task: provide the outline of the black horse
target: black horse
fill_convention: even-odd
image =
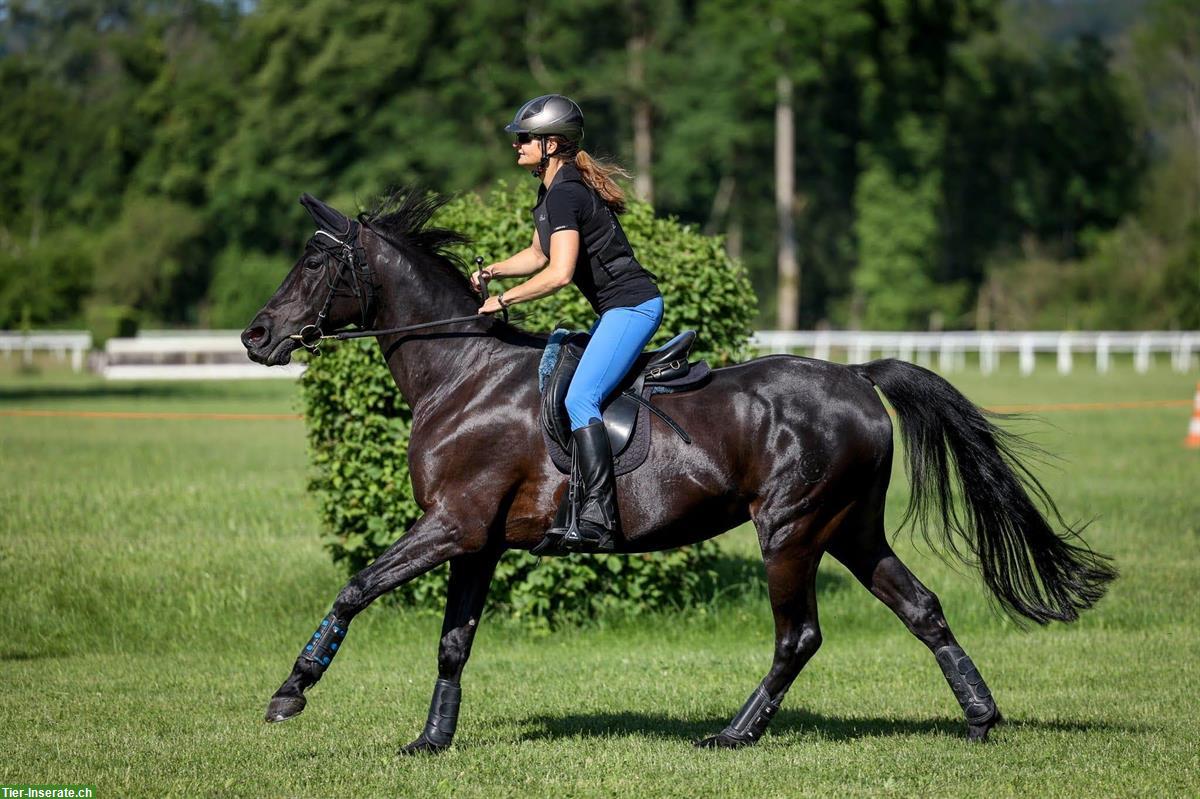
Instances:
[[[616,551],[630,554],[698,543],[753,519],[759,537],[776,629],[773,665],[728,727],[697,745],[733,748],[758,741],[796,676],[822,643],[814,591],[818,564],[827,551],[840,561],[931,650],[964,712],[969,740],[983,740],[1001,718],[989,690],[950,630],[936,596],[917,580],[890,547],[884,529],[884,506],[893,460],[893,426],[876,389],[885,394],[899,417],[914,494],[908,515],[938,528],[946,548],[978,567],[991,594],[1008,614],[1038,622],[1071,621],[1101,598],[1116,573],[1107,559],[1085,546],[1017,456],[1024,442],[999,429],[944,379],[918,366],[892,359],[849,366],[792,356],[770,356],[716,370],[701,390],[656,396],[654,402],[691,433],[691,444],[671,434],[655,434],[645,466],[616,480],[624,536]],[[267,721],[287,720],[305,708],[304,692],[321,678],[353,618],[379,596],[449,560],[450,576],[434,694],[426,727],[402,752],[439,751],[451,744],[458,716],[461,680],[497,561],[507,549],[532,549],[550,526],[568,480],[554,468],[540,433],[537,373],[546,340],[494,318],[475,316],[480,301],[447,247],[464,241],[459,235],[427,226],[439,200],[400,191],[354,221],[309,196],[301,198],[319,227],[276,293],[241,335],[251,359],[269,365],[287,363],[296,347],[316,345],[322,326],[376,328],[382,354],[413,416],[408,457],[414,495],[425,514],[379,558],[348,581],[268,706]],[[386,332],[460,317],[466,320],[414,331]]]

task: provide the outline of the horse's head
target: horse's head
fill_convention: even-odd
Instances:
[[[299,201],[309,212],[317,226],[299,258],[274,294],[241,335],[241,339],[251,359],[269,366],[289,363],[292,352],[300,346],[315,347],[321,335],[355,322],[367,327],[373,303],[373,277],[359,241],[362,225],[308,194],[303,194]]]

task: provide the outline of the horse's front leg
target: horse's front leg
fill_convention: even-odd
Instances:
[[[438,651],[438,674],[425,727],[418,738],[400,749],[400,754],[437,753],[450,746],[456,729],[461,701],[461,676],[469,656],[485,602],[501,552],[494,548],[479,553],[458,557],[451,561],[445,615]]]
[[[332,609],[305,644],[288,677],[271,699],[266,714],[266,722],[280,722],[299,714],[305,707],[304,691],[319,681],[340,648],[352,619],[378,597],[450,559],[482,550],[487,543],[486,526],[481,524],[475,529],[464,529],[464,525],[439,514],[427,514],[412,526],[408,532],[371,564],[352,577],[335,599]]]

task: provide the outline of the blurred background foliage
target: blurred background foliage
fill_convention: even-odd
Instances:
[[[421,0],[299,1],[9,0],[0,4],[0,325],[80,326],[117,308],[153,324],[240,327],[269,295],[309,231],[296,197],[307,190],[342,208],[367,207],[390,185],[410,182],[443,192],[481,192],[501,177],[519,180],[502,126],[526,98],[549,91],[570,94],[586,109],[588,150],[618,158],[637,172],[633,189],[657,210],[714,235],[745,265],[761,300],[759,326],[773,327],[787,309],[796,324],[896,328],[1200,328],[1200,0],[767,0],[752,4],[731,0]],[[781,253],[789,254],[796,293],[780,293]],[[775,197],[779,185],[794,185],[791,196]]]

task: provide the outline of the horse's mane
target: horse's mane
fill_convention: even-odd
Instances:
[[[433,215],[449,201],[449,197],[409,186],[391,188],[373,209],[359,214],[359,220],[400,250],[444,274],[453,286],[474,297],[475,292],[470,283],[463,258],[450,248],[469,244],[471,240],[468,236],[449,229],[427,226]],[[515,324],[504,323],[497,318],[492,325],[493,334],[512,342],[540,349],[545,346],[546,335],[529,332]]]
[[[430,219],[451,198],[412,187],[396,187],[389,190],[373,210],[360,213],[359,220],[408,255],[423,256],[422,260],[439,269],[452,279],[455,285],[469,294],[473,291],[464,270],[463,258],[449,248],[471,243],[469,237],[448,229],[428,226]]]

